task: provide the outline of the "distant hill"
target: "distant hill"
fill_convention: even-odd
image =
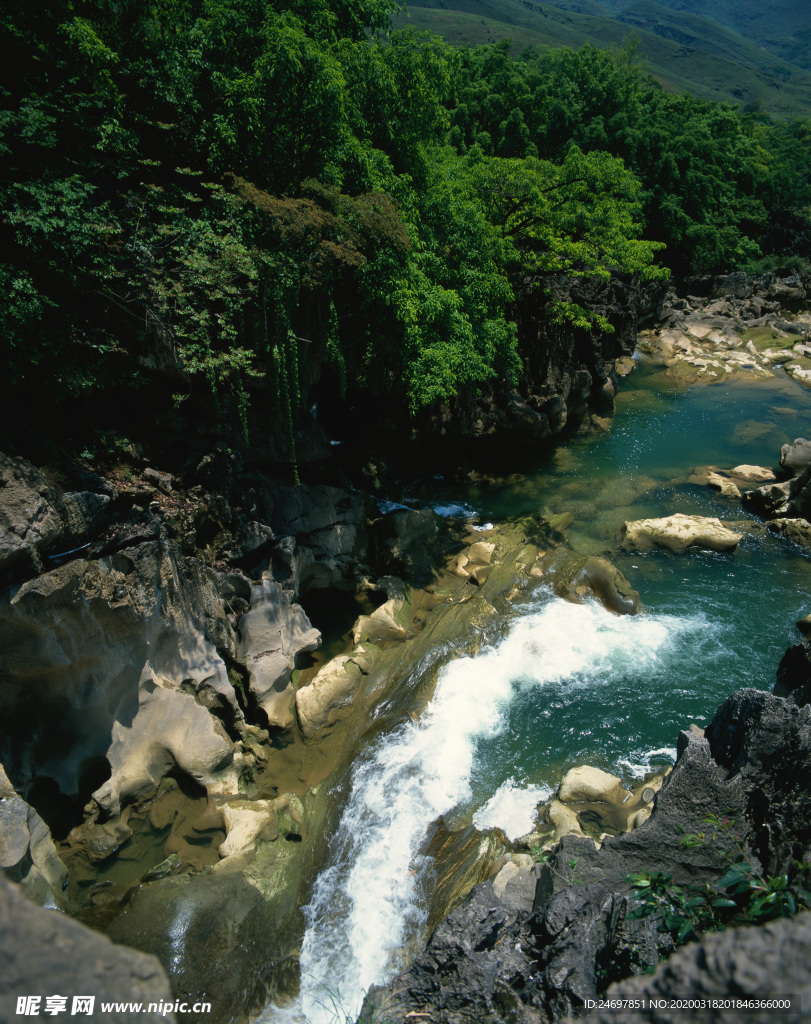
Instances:
[[[660,6],[665,7],[677,14],[696,15],[724,26],[789,62],[811,71],[811,5],[805,0],[660,0]],[[638,4],[632,0],[601,0],[603,7],[624,21],[625,12],[631,12]]]
[[[811,115],[811,60],[801,39],[811,37],[811,5],[789,0],[615,0],[427,0],[413,0],[396,22],[434,31],[453,43],[474,45],[511,37],[515,53],[530,45],[577,48],[586,43],[601,47],[618,46],[633,31],[646,69],[672,91],[688,91],[702,98],[729,102],[753,109],[762,109],[778,117],[802,117]],[[797,52],[797,63],[785,57]]]

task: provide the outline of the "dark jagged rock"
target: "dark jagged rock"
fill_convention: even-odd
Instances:
[[[775,696],[783,697],[791,702],[801,706],[811,703],[811,642],[805,640],[800,644],[794,645],[785,652],[777,671],[777,678],[774,689]]]
[[[656,798],[653,815],[645,826],[605,842],[599,850],[589,838],[565,836],[540,871],[532,916],[505,905],[485,883],[438,927],[423,954],[385,989],[371,989],[365,1008],[366,1013],[382,1013],[398,1024],[420,1013],[438,1014],[450,1024],[498,1024],[505,1022],[551,1022],[581,1011],[586,999],[595,997],[600,986],[652,967],[673,948],[670,936],[658,930],[656,917],[629,918],[633,873],[664,871],[680,886],[716,882],[728,864],[726,857],[743,850],[756,870],[782,871],[792,856],[802,856],[811,842],[807,780],[811,775],[811,712],[761,691],[741,690],[722,704],[704,738],[692,730],[679,735],[679,759]],[[710,813],[729,815],[735,829],[718,831],[713,841],[687,848],[680,843],[683,835],[704,830],[703,819]]]
[[[760,927],[746,927],[707,935],[679,950],[650,977],[630,978],[609,987],[605,1000],[655,1000],[753,998],[760,1000],[791,998],[791,1009],[710,1007],[700,1013],[702,1024],[797,1024],[808,1020],[808,1008],[811,1003],[811,913],[804,913],[794,919],[776,921]],[[662,1007],[627,1013],[625,1018],[641,1024],[683,1024],[687,1010]],[[592,1024],[616,1024],[621,1016],[615,1011],[597,1009],[587,1017]]]
[[[635,347],[637,331],[645,318],[658,316],[667,286],[662,282],[642,282],[633,275],[616,274],[607,280],[551,275],[528,284],[516,308],[522,375],[515,389],[497,383],[479,393],[464,392],[447,405],[427,411],[417,419],[417,434],[425,439],[440,437],[455,440],[492,440],[513,445],[533,445],[549,436],[579,427],[586,419],[590,409],[602,415],[613,412],[613,399],[619,382],[614,364],[618,358],[631,355]],[[575,304],[605,318],[613,328],[611,332],[556,323],[552,307],[558,303]]]

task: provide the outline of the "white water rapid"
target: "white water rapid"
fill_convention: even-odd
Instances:
[[[301,993],[294,1006],[267,1008],[262,1019],[267,1022],[296,1021],[311,1024],[334,1024],[355,1019],[367,987],[393,978],[425,939],[426,896],[421,887],[426,865],[419,851],[429,825],[440,815],[479,804],[473,820],[480,829],[500,825],[513,838],[531,831],[536,804],[550,793],[548,788],[518,777],[507,754],[499,783],[483,794],[479,784],[479,748],[509,738],[511,707],[521,701],[545,702],[544,688],[556,683],[576,702],[578,690],[608,685],[606,700],[610,703],[612,678],[632,667],[637,678],[662,674],[671,653],[684,646],[683,638],[713,630],[704,619],[655,615],[615,616],[596,603],[577,605],[547,596],[516,619],[504,641],[473,656],[452,661],[441,670],[434,697],[419,717],[386,736],[354,766],[351,792],[332,846],[331,862],[318,878],[305,913],[308,924],[301,951]]]

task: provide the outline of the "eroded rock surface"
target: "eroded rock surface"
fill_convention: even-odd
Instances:
[[[677,951],[649,977],[630,978],[609,987],[605,999],[675,1001],[690,998],[722,1001],[728,999],[783,1000],[791,996],[791,1009],[712,1007],[701,1011],[702,1020],[709,1024],[773,1024],[777,1020],[795,1024],[808,1019],[807,1008],[811,999],[811,913],[806,912],[793,919],[775,921],[760,927],[744,927],[707,935]],[[632,1020],[660,1024],[683,1024],[685,1010],[667,1007],[667,1002],[655,1010],[646,1002],[646,1010],[634,1012]],[[588,1015],[597,1024],[616,1024],[618,1014],[597,1009]]]
[[[731,529],[716,518],[695,516],[678,513],[664,518],[629,521],[625,523],[623,546],[646,551],[652,547],[663,547],[680,555],[689,547],[695,546],[714,551],[730,551],[735,549],[742,539],[742,534]]]

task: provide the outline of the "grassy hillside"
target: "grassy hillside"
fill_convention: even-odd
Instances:
[[[438,33],[454,44],[478,44],[506,37],[513,38],[515,53],[530,45],[577,47],[587,43],[603,48],[618,45],[633,31],[639,40],[639,52],[651,74],[660,79],[669,90],[690,92],[702,98],[760,107],[778,117],[803,117],[811,110],[811,73],[770,53],[726,27],[695,14],[673,10],[675,5],[689,0],[669,0],[667,6],[648,0],[633,0],[614,18],[606,6],[591,0],[447,0],[428,0],[418,3],[413,0],[405,13],[399,16],[398,24],[408,23]]]
[[[725,26],[788,61],[811,70],[811,5],[801,0],[659,0],[661,5],[676,13],[696,15]],[[615,15],[619,15],[633,5],[633,0],[601,0],[603,7]],[[568,6],[570,0],[550,0],[557,6]]]

